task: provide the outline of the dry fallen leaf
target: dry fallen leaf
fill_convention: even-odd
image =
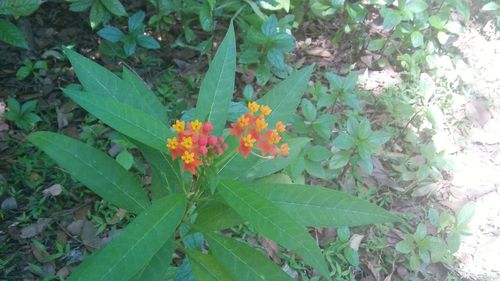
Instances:
[[[319,47],[314,47],[316,48],[309,49],[305,52],[308,54],[313,56],[324,57],[331,57],[332,55],[329,51],[323,48]]]
[[[21,233],[20,238],[24,239],[33,237],[39,234],[45,230],[52,220],[48,218],[39,218],[37,222],[28,226],[24,227],[21,231]]]
[[[43,190],[43,194],[48,195],[56,196],[62,193],[62,191],[63,187],[59,184],[55,184]]]
[[[89,221],[85,220],[83,224],[81,235],[82,242],[88,247],[94,249],[98,249],[101,245],[101,241],[97,235],[97,233],[96,235],[97,230],[93,223]]]
[[[84,222],[83,220],[75,220],[66,227],[66,228],[70,234],[75,235],[79,235],[81,234]]]
[[[359,247],[360,244],[364,237],[364,235],[357,234],[353,234],[350,239],[349,244],[351,248],[355,251],[358,251]]]
[[[278,255],[279,249],[278,245],[273,241],[264,237],[263,236],[260,240],[261,244],[264,248],[266,251],[266,252],[273,260],[274,261],[278,263],[280,262],[280,259]]]

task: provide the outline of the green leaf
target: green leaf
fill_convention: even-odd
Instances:
[[[93,29],[100,25],[103,22],[109,17],[105,8],[101,3],[100,1],[94,1],[94,2],[91,7],[89,16],[91,28]]]
[[[38,9],[42,2],[41,0],[2,0],[0,3],[0,14],[11,15],[17,18],[21,16],[29,16]]]
[[[311,140],[307,138],[295,138],[286,140],[289,146],[289,155],[287,158],[279,157],[275,159],[266,159],[250,154],[246,160],[240,153],[236,154],[232,154],[231,158],[219,168],[218,172],[220,176],[230,179],[250,180],[269,175],[279,171],[290,165],[298,156],[304,145],[308,143]],[[237,139],[232,137],[227,139],[229,142],[229,147],[225,155],[230,155],[233,148],[235,148],[237,144]]]
[[[278,25],[278,21],[275,15],[271,15],[267,17],[267,18],[263,23],[261,27],[261,32],[266,36],[270,38],[275,34],[277,33]]]
[[[141,143],[135,142],[134,143],[139,149],[146,160],[152,169],[152,174],[151,193],[153,201],[167,195],[181,192],[183,189],[183,181],[179,163],[180,162],[172,160],[169,156]]]
[[[88,9],[93,4],[93,0],[79,0],[75,2],[72,2],[69,9],[69,10],[75,12],[82,12]]]
[[[16,73],[16,79],[18,80],[22,80],[28,77],[31,73],[33,69],[31,68],[33,67],[25,66],[21,66]],[[1,21],[1,18],[0,20]],[[1,23],[0,24],[1,26]],[[1,30],[1,27],[0,28]]]
[[[315,120],[316,120],[317,115],[317,111],[315,106],[313,105],[311,101],[307,99],[303,99],[301,105],[301,109],[304,116],[308,121],[312,122]]]
[[[123,81],[110,71],[89,59],[69,49],[63,50],[71,63],[76,74],[86,91],[96,94],[112,98],[151,115],[162,121],[166,120],[166,111],[154,94],[144,83],[139,77],[126,68],[123,69]]]
[[[408,254],[413,250],[414,246],[412,241],[407,239],[401,241],[396,244],[395,249],[399,252],[403,254]]]
[[[143,280],[152,281],[162,281],[166,280],[172,256],[174,249],[174,238],[172,237],[167,240],[157,253],[153,256],[149,262],[133,280],[139,281]]]
[[[142,11],[138,11],[128,18],[128,26],[129,32],[132,32],[137,30],[142,27],[145,16],[145,13]]]
[[[295,222],[295,219],[277,207],[272,203],[247,186],[235,181],[223,181],[218,187],[218,191],[228,205],[232,208],[243,218],[256,228],[257,231],[282,245],[294,251],[303,258],[305,263],[314,267],[324,276],[328,276],[328,269],[324,259],[318,246],[309,234],[304,227]]]
[[[242,281],[263,281],[267,280],[280,281],[293,281],[290,277],[260,252],[244,243],[235,240],[209,231],[204,231],[206,237],[209,243],[210,250],[212,251],[217,259],[233,277],[235,280]]]
[[[344,242],[348,242],[350,237],[350,232],[349,227],[346,226],[342,226],[337,228],[337,234],[339,241]]]
[[[359,261],[359,256],[358,252],[354,251],[351,247],[346,247],[343,252],[344,256],[351,265],[355,267],[358,267],[360,262]]]
[[[4,19],[0,19],[0,41],[2,41],[17,47],[28,49],[28,45],[21,30],[17,28],[17,26],[10,22]],[[23,78],[27,77],[27,75]],[[17,80],[21,80],[23,79],[19,79]]]
[[[210,32],[215,28],[215,24],[212,13],[212,10],[208,2],[205,2],[205,3],[201,5],[199,12],[199,19],[201,27],[202,27],[203,31]]]
[[[414,13],[420,13],[424,11],[428,8],[428,4],[423,0],[410,0],[406,5],[406,10],[410,11]]]
[[[270,68],[271,67],[267,64],[259,64],[256,70],[256,75],[257,83],[262,86],[266,84],[270,79],[272,75]]]
[[[285,61],[284,60],[284,55],[282,52],[275,48],[271,48],[267,53],[266,57],[267,57],[268,62],[275,68],[280,70],[285,69],[286,65]]]
[[[196,107],[195,117],[199,120],[212,122],[214,135],[220,135],[225,125],[227,118],[227,114],[233,94],[235,80],[236,60],[236,47],[234,30],[232,22],[223,41],[219,47],[209,67],[209,69],[202,81]]]
[[[429,221],[433,226],[437,228],[439,225],[439,214],[437,210],[433,208],[430,208],[428,212],[428,217]]]
[[[351,153],[348,151],[340,151],[336,153],[335,153],[329,162],[329,169],[335,170],[338,169],[342,168],[348,164],[351,158]]]
[[[370,40],[370,41],[367,47],[368,50],[374,52],[372,51],[377,51],[382,49],[384,47],[386,40],[384,39],[373,39],[375,40]]]
[[[473,216],[474,216],[475,210],[475,205],[473,202],[469,202],[463,206],[458,212],[456,217],[457,223],[457,225],[465,224],[469,223]]]
[[[274,126],[277,121],[287,122],[294,115],[302,96],[306,90],[311,75],[314,69],[315,68],[311,65],[293,73],[283,81],[278,84],[265,95],[257,101],[260,104],[271,106],[272,111],[267,119],[270,126]]]
[[[210,230],[220,230],[232,227],[236,225],[241,224],[245,222],[237,213],[226,204],[223,201],[212,200],[202,205],[197,209],[198,215],[195,222],[195,226]]]
[[[439,30],[444,29],[445,24],[439,16],[433,15],[428,18],[428,21],[431,26]]]
[[[127,15],[125,8],[123,6],[119,0],[100,0],[100,1],[108,11],[117,16],[123,16]]]
[[[132,167],[134,159],[132,154],[126,150],[124,150],[118,154],[116,158],[116,160],[121,166],[127,170],[128,170]]]
[[[171,237],[184,214],[186,205],[186,201],[184,195],[179,194],[163,198],[159,200],[141,214],[130,224],[126,227],[122,233],[103,249],[85,260],[79,268],[70,276],[69,281],[83,280],[87,281],[96,280],[127,280],[131,278],[141,270],[161,248],[164,244],[166,238]]]
[[[427,230],[425,224],[421,223],[419,223],[415,232],[414,237],[415,241],[418,241],[416,242],[423,240],[427,234]]]
[[[325,139],[329,139],[331,137],[332,129],[333,126],[336,120],[335,116],[334,116],[330,114],[323,114],[318,117],[318,118],[312,125],[313,129],[317,132],[319,136]]]
[[[159,49],[160,47],[160,45],[153,37],[145,35],[139,35],[137,38],[137,43],[144,48],[149,49]]]
[[[415,253],[412,253],[410,256],[410,269],[414,271],[417,271],[419,268],[421,264],[419,257],[420,256],[415,255]]]
[[[130,36],[130,33],[129,36],[126,36],[123,41],[124,44],[123,47],[124,52],[127,57],[130,56],[134,55],[135,52],[137,47],[137,42],[135,37]]]
[[[357,162],[357,165],[363,169],[367,174],[371,175],[373,171],[373,164],[371,156],[366,156],[368,157],[360,157]]]
[[[304,226],[325,227],[351,226],[400,221],[398,217],[379,207],[357,198],[349,194],[326,188],[314,186],[289,184],[260,184],[255,186],[255,191],[297,220]]]
[[[482,7],[481,10],[486,11],[495,11],[500,9],[500,5],[493,1],[492,1],[490,2],[489,2]]]
[[[332,141],[332,145],[336,147],[337,148],[347,150],[353,147],[354,143],[354,139],[349,135],[341,133]]]
[[[380,13],[384,20],[383,23],[383,28],[386,29],[391,29],[398,25],[401,21],[402,20],[401,13],[398,11],[389,8],[383,7],[380,11]]]
[[[422,33],[419,31],[413,31],[410,36],[411,38],[412,46],[416,48],[423,46],[424,42],[424,38]]]
[[[307,159],[305,161],[305,168],[306,170],[311,176],[316,177],[322,179],[327,179],[331,176],[330,175],[323,166],[322,163],[318,162],[311,161]]]
[[[306,150],[306,154],[309,159],[313,161],[318,162],[328,159],[332,154],[332,152],[324,146],[317,145],[311,147]]]
[[[196,281],[230,281],[235,280],[229,274],[226,270],[221,264],[213,255],[209,254],[203,254],[195,250],[187,251],[190,262]]]
[[[138,180],[138,179],[121,167],[116,161],[100,151],[96,149],[71,138],[61,135],[49,132],[37,132],[31,134],[27,139],[50,156],[56,163],[89,188],[106,200],[121,207],[136,213],[139,213],[149,206],[149,201]]]
[[[161,103],[155,94],[140,77],[127,68],[123,68],[122,77],[127,89],[126,95],[130,96],[126,98],[121,98],[120,101],[139,108],[150,115],[163,122],[167,120],[167,110]],[[95,79],[100,79],[100,77],[95,77]],[[87,91],[92,92],[92,89]],[[124,93],[120,93],[120,94],[124,95]],[[120,90],[122,87],[120,85]]]
[[[165,142],[166,138],[173,134],[169,129],[158,120],[135,108],[107,97],[100,96],[90,93],[64,89],[63,92],[75,102],[105,123],[121,133],[160,151],[166,151]]]
[[[122,31],[115,27],[111,26],[106,26],[97,32],[98,35],[107,40],[111,42],[115,43],[119,41],[123,38],[124,35]]]

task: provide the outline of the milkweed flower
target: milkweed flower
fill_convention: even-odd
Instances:
[[[213,129],[212,123],[208,122],[203,123],[198,120],[186,123],[185,121],[176,120],[172,127],[173,130],[177,133],[177,137],[168,138],[166,145],[173,159],[180,158],[183,164],[183,171],[188,171],[195,175],[197,167],[205,164],[209,162],[208,159],[214,155],[220,155],[227,149],[227,145],[224,142],[224,138],[216,136],[210,135]]]
[[[280,156],[287,157],[289,153],[289,148],[287,144],[283,143],[278,147],[277,145],[281,142],[282,138],[280,134],[286,130],[285,124],[281,121],[277,122],[275,128],[271,129],[268,128],[269,125],[265,118],[271,114],[272,110],[268,105],[260,105],[255,102],[249,102],[247,107],[248,109],[248,113],[241,115],[236,122],[231,123],[231,129],[229,134],[236,136],[239,140],[239,144],[237,151],[242,153],[242,154],[246,159],[255,147],[259,148],[262,156],[269,155],[274,158]]]

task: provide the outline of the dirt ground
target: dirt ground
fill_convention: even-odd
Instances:
[[[454,166],[452,173],[453,177],[448,183],[444,183],[449,189],[449,198],[443,203],[456,210],[469,201],[475,202],[476,208],[475,214],[469,225],[473,235],[465,237],[459,251],[456,256],[459,261],[459,271],[463,277],[478,280],[500,280],[500,263],[497,258],[500,253],[500,106],[500,37],[491,30],[492,21],[481,28],[473,27],[469,29],[455,42],[455,46],[460,50],[476,74],[471,82],[470,99],[458,99],[457,113],[472,123],[469,132],[461,132],[465,138],[456,137],[457,130],[450,129],[441,140],[436,141],[445,147]],[[456,92],[457,97],[465,94]]]

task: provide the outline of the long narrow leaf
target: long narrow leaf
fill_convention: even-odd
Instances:
[[[329,275],[327,266],[319,248],[317,244],[304,227],[297,223],[294,218],[290,216],[272,203],[250,188],[239,182],[233,181],[223,181],[218,187],[218,191],[224,199],[228,205],[232,207],[238,214],[256,228],[257,231],[277,242],[283,246],[295,251],[303,258],[305,263],[314,267],[325,277]]]
[[[289,281],[293,280],[283,271],[260,252],[244,243],[236,241],[236,240],[216,234],[210,231],[205,231],[205,236],[208,240],[210,249],[214,254],[217,259],[234,278],[235,280],[242,281],[262,281],[266,280],[279,281]]]
[[[168,239],[160,249],[151,259],[147,265],[142,269],[140,273],[135,276],[131,281],[139,281],[143,280],[152,281],[162,281],[166,280],[174,248],[174,237]]]
[[[180,167],[178,161],[175,161],[161,152],[135,141],[134,143],[139,149],[152,169],[152,182],[151,187],[152,199],[155,200],[167,195],[180,192],[183,190],[183,182]]]
[[[195,226],[211,230],[219,230],[229,228],[236,225],[241,224],[245,222],[235,211],[222,201],[213,200],[206,203],[202,205],[197,209],[198,215],[195,222]]]
[[[163,122],[167,121],[167,110],[160,102],[157,98],[155,94],[145,83],[142,79],[127,68],[123,68],[123,78],[124,82],[130,85],[128,94],[134,96],[133,100],[139,99],[143,102],[135,106],[142,106],[141,110],[153,116],[157,119]]]
[[[160,151],[165,151],[165,139],[173,134],[163,123],[147,114],[128,105],[107,97],[101,96],[92,93],[63,89],[64,93],[70,98],[82,107],[105,123],[121,133]]]
[[[293,138],[286,141],[288,144],[291,152],[287,158],[280,157],[276,159],[264,159],[251,154],[246,159],[240,154],[236,154],[232,157],[229,160],[219,167],[219,175],[229,179],[250,180],[266,176],[272,174],[281,170],[293,163],[300,153],[304,145],[308,143],[311,140],[307,138]],[[237,144],[234,137],[229,144],[228,153],[236,148]]]
[[[210,121],[213,125],[213,134],[220,135],[225,125],[229,108],[233,93],[235,80],[236,60],[236,45],[233,25],[232,22],[224,39],[218,49],[203,80],[201,85],[196,107],[195,115],[197,119]]]
[[[116,161],[100,151],[76,140],[62,135],[50,132],[36,132],[29,135],[28,140],[49,155],[60,166],[67,171],[77,179],[104,199],[118,206],[133,212],[139,213],[149,206],[149,201],[138,180],[128,172],[120,165]]]
[[[190,262],[196,281],[232,281],[234,280],[214,256],[209,254],[203,254],[196,250],[192,250],[187,252]]]
[[[85,260],[81,266],[72,274],[68,280],[72,281],[81,280],[89,281],[102,280],[127,280],[135,276],[159,250],[165,244],[165,239],[172,235],[183,216],[186,205],[186,201],[184,195],[180,194],[166,197],[157,201],[134,220],[122,233],[103,249],[94,255]]]
[[[166,117],[166,113],[163,107],[154,94],[149,90],[145,90],[141,83],[143,84],[138,77],[127,69],[123,70],[124,81],[113,73],[95,62],[69,49],[65,49],[64,52],[70,61],[76,74],[86,91],[98,95],[111,98],[126,104],[146,113],[153,116],[164,123]]]
[[[270,126],[275,124],[278,121],[288,122],[294,114],[306,89],[311,75],[314,69],[315,68],[311,65],[293,73],[283,81],[278,84],[265,95],[257,101],[258,103],[270,106],[272,110],[272,112],[267,119]]]
[[[377,206],[345,193],[321,187],[303,185],[285,184],[258,184],[254,190],[267,199],[279,207],[289,215],[299,221],[305,226],[324,227],[350,226],[399,221],[398,217]]]

